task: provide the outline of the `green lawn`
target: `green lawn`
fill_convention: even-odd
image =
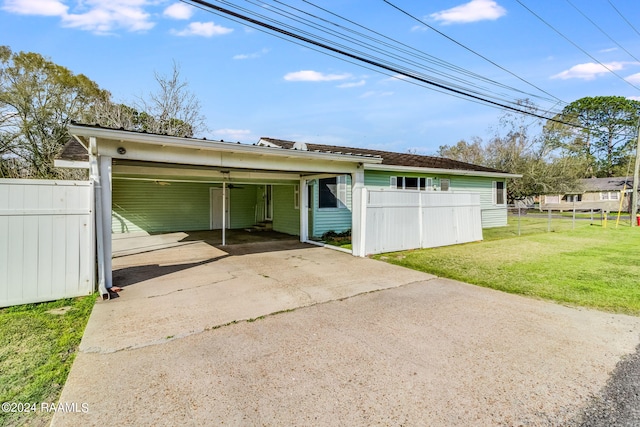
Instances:
[[[378,259],[436,275],[508,292],[542,298],[564,303],[595,308],[608,311],[640,315],[640,227],[631,228],[627,225],[615,228],[615,221],[610,221],[606,228],[589,221],[576,221],[575,225],[569,220],[552,221],[551,228],[544,218],[520,218],[520,237],[516,218],[510,217],[509,226],[483,230],[485,241],[461,245],[377,255]]]
[[[56,403],[69,372],[88,319],[96,298],[95,295],[81,298],[69,299],[49,303],[24,305],[0,309],[0,402],[35,403],[39,409],[41,402]],[[53,414],[38,411],[27,413],[8,413],[0,410],[0,426],[40,426],[48,425]],[[58,312],[64,314],[53,314],[48,311],[70,306]]]

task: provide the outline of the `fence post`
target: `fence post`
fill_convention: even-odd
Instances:
[[[521,217],[520,206],[518,206],[518,236],[522,235],[521,234],[520,221]]]
[[[547,232],[550,232],[551,230],[551,210],[549,207],[548,212],[548,227]]]

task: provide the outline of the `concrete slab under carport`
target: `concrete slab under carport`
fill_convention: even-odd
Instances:
[[[415,282],[430,280],[433,276],[367,259],[359,259],[348,254],[303,243],[278,233],[257,233],[251,235],[264,241],[223,246],[215,244],[215,232],[173,233],[150,236],[120,237],[114,239],[113,275],[114,285],[124,288],[116,299],[97,302],[81,346],[81,351],[106,353],[156,344],[198,333],[232,322],[256,318],[270,314]],[[246,239],[249,233],[237,232],[236,239]],[[270,240],[266,235],[276,236],[280,239]]]

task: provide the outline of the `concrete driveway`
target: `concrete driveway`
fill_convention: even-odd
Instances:
[[[176,243],[164,242],[145,251],[124,249],[113,261],[117,279],[124,288],[118,299],[97,302],[60,401],[77,404],[78,412],[56,412],[52,426],[96,425],[411,425],[566,425],[606,383],[617,362],[640,342],[640,318],[561,306],[446,280],[368,259],[289,241],[282,241],[232,246],[224,251],[201,241]]]

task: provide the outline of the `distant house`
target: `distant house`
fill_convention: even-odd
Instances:
[[[629,211],[633,180],[625,177],[612,177],[608,178],[590,178],[580,180],[579,186],[576,191],[564,194],[558,194],[544,195],[540,197],[540,210],[557,210],[564,211],[576,209],[577,210],[601,210],[606,212]]]

